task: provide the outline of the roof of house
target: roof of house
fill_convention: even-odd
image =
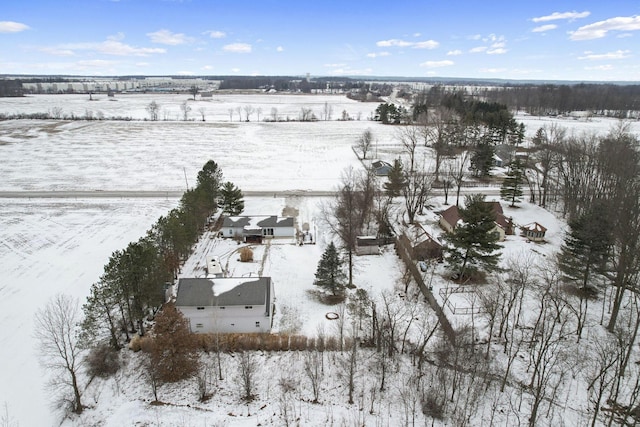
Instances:
[[[387,162],[380,160],[376,160],[371,163],[372,168],[374,169],[374,173],[379,176],[387,176],[392,168],[393,168],[393,166]]]
[[[272,216],[232,216],[224,217],[223,223],[222,227],[227,227],[251,229],[267,228],[286,227],[294,227],[294,217],[279,217],[274,215]]]
[[[547,230],[545,227],[540,224],[536,222],[534,222],[521,226],[522,229],[527,231],[536,232],[546,232]]]
[[[449,208],[442,212],[441,213],[442,219],[446,221],[451,227],[455,228],[456,225],[461,218],[459,212],[458,207],[456,206],[450,206]]]
[[[489,201],[484,203],[490,204],[492,212],[495,214],[496,219],[495,220],[496,224],[503,228],[505,230],[511,226],[511,220],[503,214],[503,209],[499,201]],[[442,217],[453,229],[461,219],[461,217],[458,209],[456,206],[452,206],[440,213]]]
[[[233,306],[256,305],[264,305],[270,297],[271,287],[271,277],[246,278],[187,278],[179,279],[176,302],[176,306]]]
[[[429,247],[437,248],[442,246],[424,227],[422,224],[417,223],[412,227],[413,241],[414,247],[422,245]]]

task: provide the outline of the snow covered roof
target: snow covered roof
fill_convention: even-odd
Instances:
[[[268,216],[233,216],[225,217],[223,221],[223,227],[242,228],[250,230],[254,230],[264,228],[289,227],[293,227],[294,223],[294,217],[288,217]]]
[[[176,306],[223,306],[264,305],[270,298],[270,291],[271,277],[260,277],[258,278],[185,278],[179,280],[176,302]]]
[[[536,222],[533,222],[528,224],[521,226],[521,229],[532,232],[541,232],[543,233],[547,231],[547,228]]]

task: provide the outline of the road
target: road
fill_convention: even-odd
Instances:
[[[76,199],[95,198],[164,198],[169,199],[180,198],[184,192],[179,190],[159,191],[133,190],[72,190],[54,191],[40,190],[38,191],[0,191],[0,198],[23,199],[60,198],[72,198]],[[280,190],[268,191],[243,191],[244,197],[331,197],[335,195],[336,191],[316,190]],[[500,187],[463,187],[460,194],[480,193],[490,196],[500,196]],[[443,195],[442,189],[432,189],[434,195]],[[455,191],[449,190],[449,197],[455,197]],[[528,194],[528,189],[523,189],[524,193]]]
[[[183,191],[156,191],[96,190],[92,191],[76,190],[66,190],[62,191],[0,191],[0,198],[25,198],[29,199],[40,198],[74,198],[78,199],[87,198],[179,198],[183,195]],[[293,197],[297,196],[312,197],[329,197],[335,195],[334,191],[300,190],[277,191],[242,191],[245,197]]]

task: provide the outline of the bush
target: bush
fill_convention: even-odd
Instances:
[[[90,377],[95,377],[106,378],[116,373],[120,367],[119,352],[104,342],[91,349],[86,357],[87,371]]]
[[[247,246],[240,249],[239,253],[241,262],[252,262],[253,260],[253,252],[250,247]]]

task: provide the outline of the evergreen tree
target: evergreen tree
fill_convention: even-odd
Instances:
[[[511,202],[510,206],[513,207],[522,200],[523,191],[522,186],[525,179],[522,162],[518,159],[510,164],[509,169],[503,182],[500,191],[501,199],[507,201]]]
[[[484,195],[474,194],[465,197],[465,208],[460,208],[459,213],[462,221],[447,238],[451,245],[447,250],[447,261],[450,267],[458,271],[459,277],[464,277],[468,271],[472,271],[479,267],[488,270],[495,270],[500,253],[496,252],[500,247],[497,243],[500,235],[495,229],[495,215],[490,204],[484,201]]]
[[[407,184],[401,160],[397,157],[394,161],[393,166],[389,171],[387,178],[387,182],[383,182],[383,186],[388,196],[392,198],[399,196],[402,192],[403,187]]]
[[[196,191],[203,194],[206,199],[206,206],[212,214],[217,208],[217,200],[222,182],[223,177],[221,170],[215,161],[209,160],[198,173],[197,178],[197,186]]]
[[[335,296],[341,294],[345,287],[346,275],[342,269],[343,260],[341,259],[333,242],[331,242],[323,254],[318,264],[317,270],[315,274],[315,278],[314,285],[318,286],[330,292]]]
[[[241,190],[231,182],[225,182],[220,191],[220,199],[218,205],[225,214],[233,216],[241,214],[244,209],[244,205],[243,194]]]
[[[570,231],[566,237],[559,256],[559,267],[566,281],[577,283],[581,289],[586,289],[593,273],[603,273],[607,256],[612,245],[612,226],[604,202],[598,201],[592,205],[591,209],[573,220],[569,221]]]
[[[478,143],[471,158],[471,164],[470,168],[476,177],[485,177],[490,175],[491,168],[494,166],[494,159],[493,157],[495,152],[494,147],[489,141],[485,140]]]

